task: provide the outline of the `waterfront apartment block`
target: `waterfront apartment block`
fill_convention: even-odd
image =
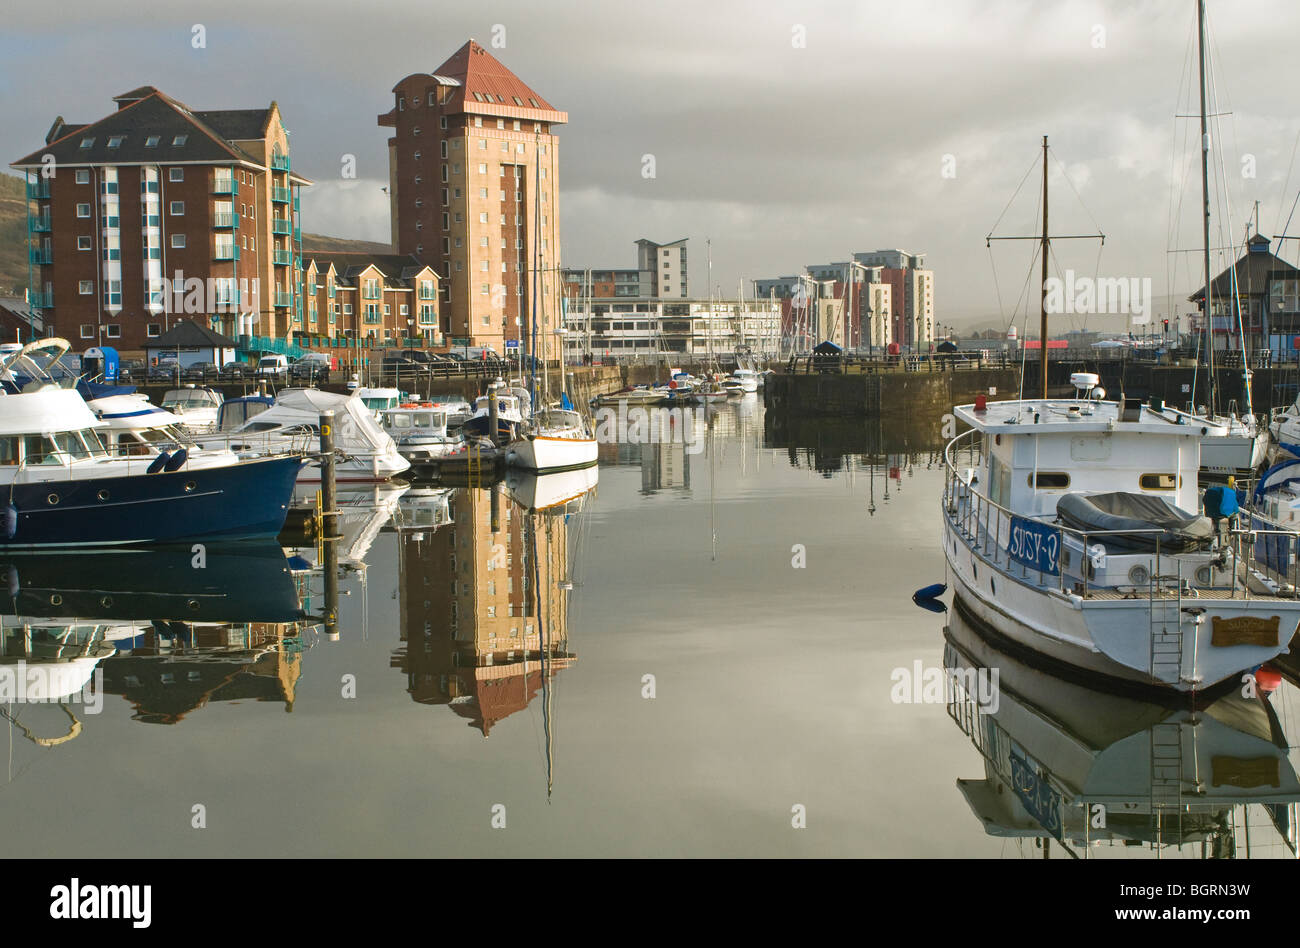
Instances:
[[[56,117],[42,147],[11,164],[27,176],[31,307],[40,314],[46,331],[84,346],[107,345],[137,353],[181,319],[195,320],[224,335],[291,336],[294,316],[301,308],[299,190],[312,182],[291,171],[288,135],[276,104],[254,109],[195,110],[148,85],[114,97],[117,111],[90,123],[71,123]]]
[[[472,39],[433,72],[407,75],[393,88],[394,108],[378,117],[378,125],[394,130],[388,141],[392,240],[395,250],[432,266],[441,276],[441,331],[453,345],[484,345],[501,353],[517,344],[529,324],[557,326],[560,314],[558,140],[551,129],[567,121],[567,114],[556,109]]]
[[[638,268],[642,271],[649,271],[651,278],[651,297],[688,297],[687,237],[667,244],[660,244],[643,238],[636,241],[638,252]]]
[[[756,356],[773,359],[781,356],[781,305],[772,301],[670,300],[662,299],[620,302],[601,300],[569,300],[565,317],[564,354],[566,362],[577,363],[589,360],[606,363],[636,359],[698,361],[730,357],[738,347],[748,346]]]
[[[439,325],[439,276],[433,267],[411,255],[346,252],[320,252],[309,249],[304,252],[303,312],[295,315],[295,329],[302,343],[326,347],[341,345],[347,347],[366,346],[375,347],[442,346],[443,338]]]
[[[852,348],[872,348],[896,343],[906,351],[928,352],[935,341],[934,300],[934,274],[925,267],[925,255],[894,249],[853,254],[851,261],[807,265],[802,274],[755,280],[755,295],[781,301],[785,335],[799,338],[816,334],[818,325],[835,333],[821,337]],[[847,322],[842,315],[838,324],[825,315],[836,308],[809,301],[842,300],[851,295]],[[851,279],[855,285],[851,294],[845,289]]]

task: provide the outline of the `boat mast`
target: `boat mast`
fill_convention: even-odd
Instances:
[[[1042,222],[1041,249],[1041,285],[1042,291],[1040,317],[1040,350],[1042,397],[1045,401],[1048,396],[1048,343],[1047,284],[1049,272],[1049,257],[1050,241],[1048,225],[1048,135],[1043,135]]]
[[[1202,219],[1204,283],[1203,311],[1206,325],[1208,378],[1209,390],[1208,417],[1213,418],[1217,413],[1214,362],[1214,348],[1211,297],[1210,244],[1210,202],[1208,186],[1209,138],[1207,123],[1206,84],[1206,59],[1205,36],[1206,12],[1204,0],[1197,0],[1198,12],[1198,42],[1200,87],[1199,92],[1200,115],[1203,215]]]

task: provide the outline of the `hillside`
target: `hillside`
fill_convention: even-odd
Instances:
[[[26,226],[25,187],[23,178],[0,172],[0,295],[10,295],[21,296],[28,285],[28,266],[26,250]]]
[[[318,252],[323,253],[342,253],[349,252],[383,254],[390,254],[395,251],[389,244],[328,236],[308,233],[303,233],[302,244],[304,253]]]

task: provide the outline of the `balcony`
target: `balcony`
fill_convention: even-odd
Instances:
[[[292,251],[286,250],[277,250],[273,250],[273,263],[276,265],[290,265],[292,262]]]
[[[49,233],[51,229],[51,222],[49,216],[41,215],[32,218],[30,230],[34,233]]]
[[[275,171],[286,171],[290,170],[290,158],[286,155],[273,155],[271,159],[271,168]]]
[[[236,261],[240,259],[240,248],[236,245],[227,246],[219,245],[214,252],[214,260],[221,261]]]
[[[236,306],[241,303],[241,296],[239,288],[228,290],[218,290],[214,297],[214,304],[219,307]]]
[[[33,200],[46,199],[50,199],[50,192],[49,181],[45,179],[27,182],[27,198]]]
[[[231,178],[227,179],[223,178],[218,178],[214,180],[212,193],[218,195],[234,195],[238,194],[238,180]]]
[[[32,292],[30,295],[30,304],[32,308],[39,309],[47,309],[53,307],[53,294],[51,290],[50,292]]]
[[[239,228],[238,216],[232,212],[215,212],[213,215],[213,221],[212,226],[215,228]]]
[[[279,307],[288,307],[292,305],[294,301],[292,293],[277,290],[274,295],[274,306]]]
[[[292,197],[290,188],[276,186],[272,188],[272,201],[278,203],[289,203]]]
[[[276,235],[284,235],[288,236],[292,235],[293,229],[292,220],[288,218],[279,218],[277,217],[272,219],[272,233]]]
[[[52,251],[40,248],[30,248],[29,253],[29,259],[32,264],[37,265],[48,265],[52,264]]]

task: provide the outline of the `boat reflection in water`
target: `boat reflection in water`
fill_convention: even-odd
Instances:
[[[121,695],[133,705],[137,722],[174,723],[209,701],[239,698],[281,701],[291,710],[305,631],[309,629],[299,590],[282,549],[272,541],[51,556],[10,556],[0,566],[8,582],[0,600],[4,666],[23,662],[29,676],[60,682],[60,693],[48,697],[71,699],[54,713],[70,718],[73,726],[55,744],[80,732],[75,693],[80,690],[86,713],[95,713],[106,695]],[[41,715],[30,692],[23,700],[10,703],[3,713],[32,740],[47,747],[51,741],[27,726]]]
[[[527,706],[541,691],[544,723],[549,739],[550,685],[556,674],[577,659],[568,647],[569,598],[575,585],[570,570],[586,519],[579,515],[594,493],[599,468],[539,475],[523,471],[511,472],[506,483],[483,488],[458,488],[448,497],[446,522],[434,529],[399,529],[401,644],[390,662],[407,676],[407,691],[416,703],[446,706],[486,737],[499,722]]]
[[[954,609],[944,633],[948,712],[985,759],[984,779],[958,779],[958,787],[988,835],[1029,841],[1047,857],[1054,841],[1072,857],[1129,856],[1144,848],[1158,858],[1296,857],[1299,786],[1291,749],[1274,707],[1287,708],[1282,693],[1247,697],[1235,690],[1195,711],[1095,690],[1046,674],[993,647]],[[980,696],[973,686],[982,670],[998,669],[997,701],[985,702],[988,713],[980,713]]]

